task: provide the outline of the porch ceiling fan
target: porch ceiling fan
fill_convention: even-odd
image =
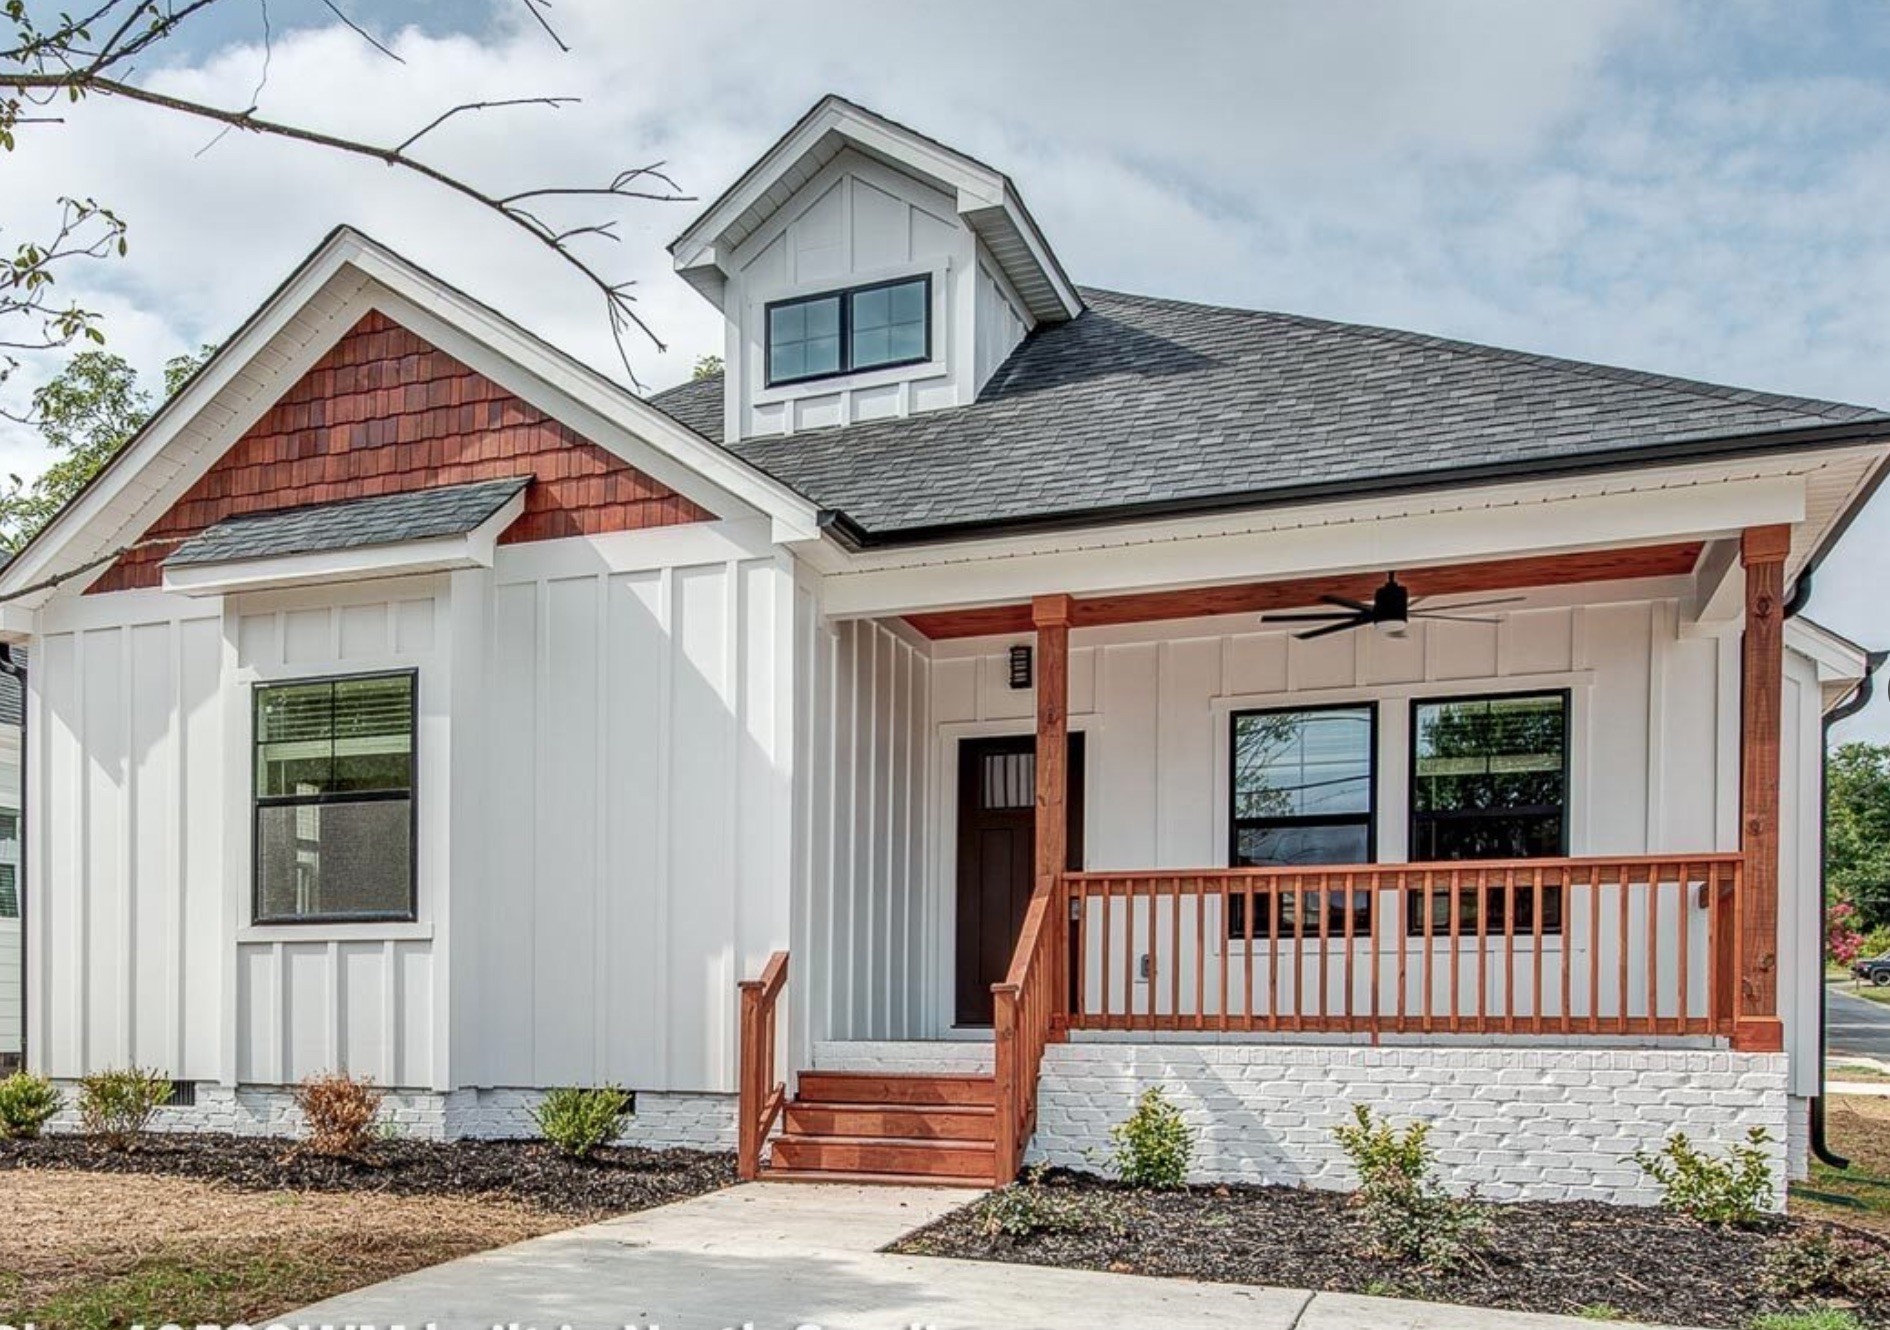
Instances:
[[[1294,634],[1301,641],[1370,626],[1386,636],[1396,638],[1406,636],[1411,618],[1490,624],[1500,622],[1494,618],[1459,614],[1455,611],[1517,603],[1525,597],[1511,596],[1459,602],[1430,609],[1417,608],[1425,600],[1412,601],[1408,588],[1398,582],[1395,572],[1387,574],[1385,583],[1376,590],[1369,604],[1337,595],[1321,596],[1321,601],[1337,608],[1327,611],[1262,615],[1262,622],[1298,622],[1324,625]]]

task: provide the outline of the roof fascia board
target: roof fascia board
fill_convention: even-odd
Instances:
[[[1802,476],[1782,475],[1702,482],[1683,488],[1586,494],[1484,507],[1468,522],[1460,509],[1433,509],[1400,514],[1332,513],[1329,520],[1181,538],[1133,531],[1118,543],[1038,552],[970,553],[927,564],[829,573],[822,598],[828,614],[839,619],[1007,603],[1050,591],[1089,595],[1219,584],[1721,537],[1747,526],[1802,521],[1807,490]]]
[[[1785,644],[1812,662],[1816,668],[1820,685],[1862,680],[1866,669],[1869,652],[1812,620],[1799,616],[1786,622]]]

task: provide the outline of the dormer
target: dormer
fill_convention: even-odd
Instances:
[[[1082,311],[1081,300],[1009,179],[986,165],[833,95],[816,106],[669,246],[678,272],[725,313],[725,440],[777,435],[970,404],[1016,345],[1038,324],[1068,320]]]

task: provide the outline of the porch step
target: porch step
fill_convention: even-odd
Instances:
[[[842,1136],[806,1136],[788,1133],[774,1139],[772,1161],[779,1168],[792,1171],[840,1172],[867,1175],[896,1175],[988,1181],[993,1173],[994,1146],[989,1142]]]
[[[918,1074],[806,1071],[799,1078],[798,1102],[862,1105],[992,1106],[995,1101],[995,1080],[989,1075],[961,1074]]]
[[[785,1181],[869,1181],[989,1186],[996,1163],[995,1081],[991,1076],[959,1073],[898,1073],[807,1071],[799,1076],[797,1097],[784,1107],[782,1133],[773,1140],[762,1176]]]
[[[762,1169],[761,1180],[774,1182],[869,1185],[878,1186],[898,1185],[940,1187],[988,1188],[991,1184],[988,1177],[960,1177],[889,1173],[869,1173],[800,1169],[788,1169],[766,1164]]]
[[[797,1100],[785,1108],[785,1131],[796,1136],[832,1136],[888,1139],[955,1140],[990,1142],[995,1138],[995,1111],[987,1105],[884,1104],[815,1102]]]

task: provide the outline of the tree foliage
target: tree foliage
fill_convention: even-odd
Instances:
[[[1866,930],[1890,925],[1890,745],[1857,741],[1841,745],[1828,755],[1829,788],[1826,821],[1827,853],[1827,882],[1834,897],[1853,904]]]
[[[10,487],[0,498],[0,549],[17,550],[70,501],[142,426],[154,407],[134,368],[121,356],[95,349],[76,352],[63,370],[33,393],[33,418],[54,459],[47,470],[27,485],[17,475],[10,478]],[[215,347],[203,346],[197,352],[172,358],[164,367],[164,394],[169,397],[213,352]]]

